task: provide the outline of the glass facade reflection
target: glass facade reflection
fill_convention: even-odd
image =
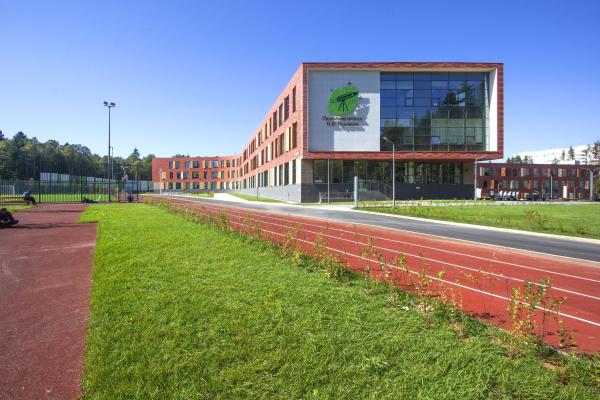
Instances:
[[[489,116],[488,73],[475,73],[471,72],[427,73],[380,72],[380,96],[381,134],[380,147],[382,151],[391,151],[393,146],[382,138],[387,138],[396,144],[396,151],[489,151]]]

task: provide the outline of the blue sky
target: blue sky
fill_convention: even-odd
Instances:
[[[102,101],[114,102],[111,142],[116,156],[128,156],[136,146],[142,155],[171,156],[178,153],[200,156],[230,155],[240,152],[301,62],[422,61],[504,62],[505,66],[505,157],[517,152],[587,144],[600,139],[598,101],[600,92],[599,1],[515,1],[493,2],[469,1],[304,1],[300,2],[264,1],[24,1],[0,0],[0,128],[8,138],[20,131],[43,142],[49,139],[85,145],[102,156],[107,152],[108,112]]]

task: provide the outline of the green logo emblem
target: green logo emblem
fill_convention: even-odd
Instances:
[[[357,86],[350,86],[348,87],[343,87],[334,91],[333,92],[329,100],[329,112],[334,115],[343,115],[348,113],[352,111],[355,107],[357,102],[358,96]]]

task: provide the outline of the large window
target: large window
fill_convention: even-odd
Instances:
[[[191,162],[189,161],[185,161],[185,167],[186,169],[190,169],[191,167]]]
[[[381,134],[396,144],[396,150],[403,151],[488,151],[489,137],[489,107],[487,74],[479,72],[460,73],[456,72],[446,73],[390,73],[382,72],[380,76],[380,94]],[[392,150],[391,144],[381,138],[381,150]]]

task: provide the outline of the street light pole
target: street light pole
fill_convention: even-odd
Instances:
[[[327,186],[328,200],[328,204],[330,204],[330,160],[331,156],[329,154],[328,158],[327,169],[328,169]]]
[[[583,168],[583,170],[586,170],[590,172],[590,201],[594,201],[593,188],[593,178],[594,170],[586,168]]]
[[[111,195],[110,191],[111,185],[111,178],[112,166],[110,163],[110,157],[111,159],[110,152],[111,148],[110,144],[111,124],[111,108],[115,107],[115,103],[113,102],[109,103],[105,101],[104,102],[104,106],[107,106],[109,110],[109,119],[108,142],[108,155],[107,170],[107,174],[109,182],[108,187],[108,200],[110,203],[111,199]]]
[[[395,209],[396,204],[395,201],[395,144],[386,137],[383,137],[383,139],[391,144],[392,144],[393,150],[392,170],[393,190],[393,208]]]

